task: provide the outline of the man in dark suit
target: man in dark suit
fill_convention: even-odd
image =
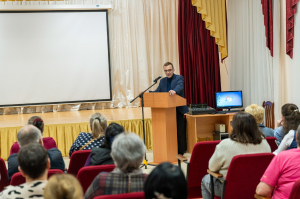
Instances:
[[[170,96],[172,96],[176,94],[184,98],[184,80],[183,76],[174,74],[175,70],[172,63],[170,62],[166,62],[163,67],[164,67],[164,71],[166,75],[166,77],[161,79],[158,88],[153,92],[169,92]],[[186,105],[185,106],[181,106],[176,108],[177,122],[177,128],[178,150],[178,154],[179,154],[183,155],[187,148],[186,143],[186,136],[185,121],[184,114],[188,112],[188,109]]]

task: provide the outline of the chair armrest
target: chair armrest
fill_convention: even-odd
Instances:
[[[257,199],[270,199],[272,198],[261,196],[256,194],[253,196]]]
[[[210,171],[212,170],[207,169],[207,173],[211,175],[216,178],[221,178],[224,176],[221,174],[217,173]]]
[[[176,158],[181,161],[187,161],[187,158],[180,154],[179,154],[175,156],[177,157]]]

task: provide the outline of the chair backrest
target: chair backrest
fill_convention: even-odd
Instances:
[[[275,152],[273,151],[277,150],[278,146],[275,141],[278,140],[274,137],[266,137],[266,139],[269,145],[270,145],[271,151],[271,152]]]
[[[193,149],[190,161],[188,173],[188,187],[190,187],[201,186],[201,182],[203,177],[207,174],[208,164],[210,159],[214,152],[216,147],[220,142],[221,141],[202,141],[204,142],[200,142],[196,143]]]
[[[26,180],[22,175],[20,172],[18,172],[14,174],[11,179],[10,184],[10,185],[17,186],[26,182]],[[49,179],[52,175],[58,173],[63,174],[65,173],[61,170],[57,169],[52,169],[48,170],[48,177]]]
[[[100,196],[93,198],[96,199],[145,199],[144,192],[136,192],[134,193],[127,193],[123,194],[107,195]]]
[[[113,164],[111,165],[106,165],[90,166],[84,167],[80,169],[77,175],[77,178],[81,184],[83,189],[84,194],[85,193],[89,186],[90,186],[94,179],[99,173],[104,172],[111,172],[115,167],[115,165]]]
[[[289,196],[289,199],[299,199],[300,197],[300,179],[298,180],[297,180],[293,186],[293,187]]]
[[[91,150],[79,150],[81,151],[77,151],[73,152],[70,158],[70,161],[68,171],[69,174],[73,174],[76,177],[79,170],[83,167],[84,167],[86,161],[91,152]]]
[[[3,159],[1,157],[0,160],[0,193],[4,188],[5,187],[9,185],[8,176],[8,175],[5,163]]]
[[[265,125],[266,127],[274,129],[275,128],[275,124],[274,107],[274,101],[273,103],[269,101],[266,102],[264,101],[262,106],[265,108]]]
[[[239,198],[248,199],[253,199],[254,194],[256,190],[257,185],[259,184],[260,180],[269,164],[274,156],[274,154],[270,153],[259,153],[257,154],[252,154],[240,155],[234,156],[230,164],[226,178],[227,183],[225,189],[225,199]]]

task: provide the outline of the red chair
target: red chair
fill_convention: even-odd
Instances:
[[[213,177],[219,178],[223,183],[223,188],[222,199],[231,199],[235,198],[252,199],[254,198],[254,194],[256,190],[257,185],[259,184],[260,180],[269,164],[274,156],[274,154],[270,153],[260,153],[256,154],[252,154],[240,155],[234,156],[231,162],[227,173],[226,180],[222,178],[222,175],[214,173],[208,170],[211,175],[211,181],[213,185]],[[214,196],[214,190],[211,190],[211,191]],[[214,199],[221,199],[215,196]]]
[[[266,137],[266,139],[269,145],[270,145],[271,151],[272,152],[273,152],[278,149],[278,146],[275,141],[278,140],[274,137]]]
[[[68,171],[67,173],[72,174],[76,177],[79,170],[83,167],[84,167],[86,161],[91,152],[91,150],[79,150],[81,151],[77,151],[73,152],[70,158],[70,161]]]
[[[289,197],[289,199],[299,199],[300,197],[300,178],[299,180],[294,183],[296,184],[294,184],[290,194]]]
[[[77,178],[81,184],[83,189],[84,194],[88,188],[91,184],[96,176],[101,172],[111,172],[115,167],[115,165],[113,164],[111,165],[106,165],[90,166],[84,167],[80,169],[77,175]]]
[[[96,197],[93,199],[145,199],[144,192],[136,192],[134,193],[127,193],[123,194],[109,195],[105,195]]]
[[[188,192],[188,198],[200,198],[202,197],[201,188],[201,181],[203,177],[207,174],[208,164],[210,159],[214,152],[216,147],[220,142],[221,141],[203,141],[205,142],[200,142],[196,143],[193,149],[190,161],[191,162],[183,161],[188,164],[187,166],[187,170]],[[178,166],[180,167],[180,160]],[[177,158],[179,158],[178,155]]]
[[[4,188],[5,187],[9,185],[9,183],[7,169],[4,161],[1,157],[0,160],[0,193]]]
[[[26,182],[25,178],[24,178],[20,172],[18,172],[14,174],[11,179],[10,185],[17,186]],[[51,169],[49,170],[48,171],[48,178],[49,178],[53,175],[58,173],[63,174],[65,173],[61,170],[57,169]]]

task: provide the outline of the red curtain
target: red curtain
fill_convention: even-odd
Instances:
[[[293,57],[293,46],[294,28],[294,15],[296,14],[297,10],[296,4],[297,4],[299,0],[286,0],[286,52],[292,59]]]
[[[270,49],[271,55],[272,57],[273,55],[273,24],[272,7],[272,0],[261,0],[262,7],[264,18],[265,31],[266,37],[266,44],[269,49]]]
[[[179,0],[178,23],[179,58],[180,74],[185,78],[185,94],[188,104],[201,103],[207,103],[208,106],[215,107],[216,100],[215,95],[215,91],[221,91],[220,75],[219,56],[218,47],[215,43],[214,38],[210,36],[210,31],[205,28],[205,22],[202,21],[201,14],[196,13],[197,8],[192,5],[190,0]]]

